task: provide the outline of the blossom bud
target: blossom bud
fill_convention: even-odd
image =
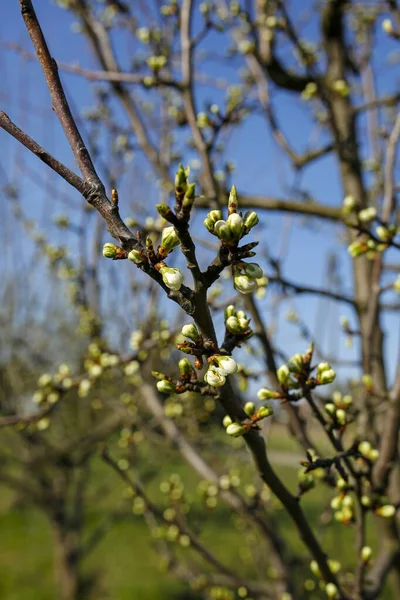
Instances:
[[[376,514],[382,517],[389,518],[393,517],[394,516],[396,512],[396,508],[392,505],[383,505],[376,510]]]
[[[217,221],[222,220],[222,214],[221,210],[213,210],[208,213],[207,217],[211,220],[214,225]]]
[[[228,242],[231,240],[232,236],[230,227],[229,227],[225,221],[221,220],[220,220],[215,223],[214,228],[214,232],[217,237],[222,240]]]
[[[175,228],[173,226],[165,227],[162,232],[161,246],[167,251],[172,251],[175,247],[179,245],[179,239],[176,232]]]
[[[224,385],[226,381],[226,377],[222,374],[218,372],[214,369],[213,368],[209,368],[207,372],[206,372],[204,376],[204,380],[211,386],[220,387]]]
[[[226,328],[229,332],[234,333],[240,333],[241,331],[241,327],[239,323],[239,320],[234,316],[230,316],[226,321]]]
[[[244,319],[242,318],[238,320],[241,332],[242,331],[244,331],[248,329],[250,321],[250,319]]]
[[[245,274],[249,277],[251,278],[258,279],[262,278],[264,273],[263,272],[262,268],[256,263],[246,263],[244,267]]]
[[[179,362],[179,368],[180,374],[184,377],[190,377],[191,374],[193,370],[193,368],[190,361],[186,358],[182,358]]]
[[[230,191],[230,193],[228,203],[228,212],[230,216],[232,213],[236,213],[238,208],[238,201],[236,188],[233,184]]]
[[[244,228],[243,221],[242,217],[237,213],[233,213],[231,214],[230,214],[226,222],[230,229],[233,238],[239,240],[242,234]]]
[[[346,423],[346,412],[342,409],[337,409],[336,414],[336,418],[339,424],[341,425],[345,425]]]
[[[176,386],[171,382],[167,380],[163,379],[164,380],[158,381],[156,385],[158,390],[162,393],[172,393],[176,391]]]
[[[235,305],[228,305],[230,306],[226,307],[224,315],[226,321],[229,317],[233,316],[237,316],[236,314],[236,310],[234,306]]]
[[[279,382],[283,385],[287,384],[290,376],[290,373],[289,369],[287,365],[281,365],[283,366],[279,367],[276,373],[278,378]]]
[[[325,371],[331,369],[331,365],[327,362],[323,362],[318,364],[317,372],[319,377],[323,371]]]
[[[37,383],[38,383],[39,387],[44,387],[50,384],[52,380],[52,378],[50,374],[45,373],[40,376]]]
[[[361,558],[364,563],[368,563],[370,560],[372,556],[372,548],[368,546],[364,546],[361,550]]]
[[[332,416],[336,414],[336,408],[334,404],[330,403],[326,403],[325,406],[325,410],[328,414]]]
[[[222,423],[225,428],[227,428],[231,423],[232,425],[232,420],[230,416],[228,415],[226,415],[223,420]]]
[[[184,336],[196,342],[200,338],[199,333],[196,326],[192,323],[183,326],[181,332]]]
[[[203,223],[206,228],[210,233],[214,233],[214,223],[208,216],[204,221]]]
[[[233,374],[237,372],[238,368],[235,359],[231,356],[219,355],[213,357],[213,362],[215,362],[219,365],[217,367],[213,366],[213,369],[225,376],[229,374]]]
[[[372,445],[367,441],[362,441],[358,446],[358,450],[360,453],[366,457],[368,457],[370,452],[372,448]]]
[[[313,574],[318,577],[321,575],[318,563],[314,560],[312,560],[310,564],[310,569]]]
[[[255,404],[252,402],[247,402],[244,406],[244,411],[247,415],[251,417],[255,413],[256,409]]]
[[[266,388],[261,388],[257,393],[257,397],[262,401],[273,399],[279,397],[279,393],[268,389]]]
[[[258,224],[259,220],[257,213],[254,211],[247,211],[244,216],[243,219],[244,226],[249,230],[253,228],[254,226]]]
[[[368,208],[361,210],[358,214],[358,218],[360,222],[367,223],[374,220],[376,218],[377,212],[376,208],[374,207],[368,207]]]
[[[104,257],[112,259],[116,258],[117,255],[120,250],[121,249],[117,246],[111,243],[105,243],[103,247],[103,251],[102,252]]]
[[[245,427],[239,423],[234,422],[236,423],[231,423],[226,429],[226,433],[231,436],[235,437],[239,437],[246,433],[246,427]]]
[[[139,251],[135,249],[134,249],[130,251],[128,255],[128,259],[136,264],[140,264],[144,262],[145,258],[142,252]]]
[[[295,354],[290,360],[288,364],[289,370],[294,373],[299,373],[302,371],[304,362],[303,357],[301,354]]]
[[[183,276],[179,269],[177,268],[162,267],[160,270],[163,280],[164,284],[170,289],[176,291],[180,289],[182,285],[183,281]]]
[[[329,582],[331,583],[327,583],[325,587],[325,591],[327,596],[330,600],[335,600],[333,599],[337,598],[338,592],[337,586],[333,583]]]
[[[252,293],[256,289],[257,285],[256,280],[252,279],[245,275],[237,274],[239,275],[234,276],[234,285],[235,289],[244,294]]]
[[[383,31],[389,35],[393,33],[393,25],[391,20],[389,19],[384,19],[382,23],[382,27]]]
[[[321,384],[328,384],[332,382],[333,382],[336,377],[336,373],[333,369],[329,369],[322,372],[319,377],[319,380]]]
[[[257,416],[260,420],[261,419],[271,416],[273,414],[273,410],[271,407],[267,406],[261,406],[257,411]]]
[[[352,195],[348,195],[344,198],[343,203],[343,212],[346,214],[350,214],[353,212],[357,205],[357,203],[355,199]]]
[[[362,255],[363,254],[367,251],[367,248],[365,244],[356,240],[356,241],[352,242],[348,247],[348,251],[350,255],[354,258],[355,258]]]

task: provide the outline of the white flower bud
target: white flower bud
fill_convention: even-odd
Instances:
[[[271,399],[279,397],[279,393],[268,389],[266,388],[261,388],[257,393],[257,397],[262,401],[268,400]]]
[[[214,232],[217,237],[222,240],[227,242],[231,240],[232,239],[232,235],[231,230],[227,223],[222,220],[220,220],[215,223],[214,228]]]
[[[162,381],[158,381],[156,385],[158,390],[162,393],[172,393],[176,391],[176,386],[171,382],[167,380],[160,380]]]
[[[226,381],[226,377],[222,374],[216,371],[214,368],[210,367],[207,371],[204,376],[204,380],[211,386],[220,387],[224,385]]]
[[[374,220],[376,218],[377,212],[376,208],[372,207],[370,207],[359,211],[358,216],[359,221],[364,222],[362,223],[367,223]]]
[[[290,372],[288,367],[287,365],[283,365],[277,369],[277,377],[280,383],[283,385],[287,384],[288,381],[290,376]]]
[[[170,289],[176,291],[180,289],[182,285],[183,281],[183,276],[179,269],[177,268],[162,267],[160,270],[163,280],[164,284]]]
[[[171,227],[166,227],[162,230],[162,234],[161,245],[165,250],[170,251],[174,249],[175,247],[179,245],[179,239],[176,232],[174,226],[169,226]]]
[[[192,323],[193,324],[188,324],[183,326],[181,332],[184,336],[196,342],[200,338],[199,333],[195,325]]]
[[[244,226],[249,230],[259,223],[259,219],[257,213],[254,211],[247,211],[244,216],[243,218]]]
[[[233,238],[239,240],[243,231],[244,227],[243,220],[241,216],[237,213],[233,213],[228,217],[227,222],[226,222],[230,229]]]
[[[389,518],[393,517],[394,516],[396,512],[396,508],[392,505],[385,505],[380,507],[376,510],[376,514],[382,517]]]
[[[212,368],[219,373],[225,376],[231,374],[237,373],[238,368],[237,364],[235,360],[232,356],[227,356],[222,355],[213,357],[213,362],[217,362],[218,366],[213,366]]]
[[[232,423],[227,427],[226,432],[229,435],[235,437],[239,437],[246,433],[246,428],[239,423]]]
[[[256,407],[254,403],[252,402],[247,402],[244,406],[244,411],[247,415],[251,417],[255,413],[256,409]]]
[[[244,294],[248,294],[254,292],[257,287],[256,279],[252,279],[245,275],[239,275],[234,276],[234,285],[235,289]]]

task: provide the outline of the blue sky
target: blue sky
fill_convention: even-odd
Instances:
[[[264,213],[259,231],[262,246],[267,245],[272,255],[279,255],[283,232],[289,232],[283,274],[291,281],[330,288],[332,284],[326,277],[328,254],[337,254],[344,292],[351,293],[350,262],[344,245],[338,246],[340,229],[324,222],[305,223],[301,218]],[[70,167],[76,169],[69,147],[53,112],[44,79],[36,63],[23,61],[15,52],[3,48],[1,54],[0,108],[35,139]],[[290,166],[272,139],[267,124],[260,115],[249,118],[229,138],[224,156],[237,165],[232,180],[241,192],[293,199],[295,178]],[[1,185],[5,177],[20,188],[23,206],[29,217],[40,221],[42,227],[50,228],[52,215],[65,211],[65,202],[71,202],[68,209],[75,219],[80,218],[80,199],[78,194],[4,133],[0,132]],[[283,303],[277,314],[272,309],[274,296],[272,289],[260,304],[266,320],[279,330],[278,340],[288,354],[304,350],[305,342],[298,337],[295,326],[285,322],[284,315],[291,308],[297,309],[315,335],[323,330],[324,348],[328,353],[340,351],[341,358],[355,358],[354,349],[347,349],[338,326],[339,314],[349,314],[347,307],[338,308],[328,301],[306,296]],[[86,41],[73,31],[74,18],[47,0],[39,0],[35,6],[52,53],[57,60],[93,68],[97,66],[90,54]],[[274,92],[274,101],[282,128],[299,152],[307,147],[315,132],[308,105],[291,95],[278,90]],[[339,206],[343,197],[337,166],[332,158],[318,160],[314,166],[305,170],[301,179],[301,187],[322,203]],[[155,187],[148,191],[153,177],[147,163],[137,153],[132,164],[132,171],[126,175],[119,188],[123,214],[130,215],[130,192],[134,180],[137,197],[144,199],[151,215],[155,215],[154,207],[158,195]],[[1,39],[16,43],[31,51],[31,45],[22,21],[17,0],[7,0],[0,29]],[[399,84],[398,69],[387,68],[388,56],[396,47],[380,32],[378,36],[379,49],[374,60],[377,70],[377,85],[380,93],[392,91]],[[75,114],[92,105],[91,87],[82,77],[63,73],[62,77]],[[203,66],[213,78],[222,76],[233,83],[238,81],[237,69],[208,59]],[[385,320],[388,352],[394,357],[398,346],[398,317],[393,314]],[[224,93],[203,85],[198,90],[198,110],[202,110],[205,101],[221,103]],[[76,256],[79,251],[73,235],[54,231],[54,241],[63,240]],[[211,53],[227,43],[226,38],[213,34],[202,49]],[[130,46],[122,37],[117,46],[121,61],[127,68]],[[29,263],[33,246],[25,238],[19,245],[22,257]],[[10,242],[10,249],[21,232],[12,217],[7,216],[1,227],[15,227],[15,234]],[[312,40],[316,31],[316,21],[312,19],[302,34]],[[131,265],[112,263],[106,270],[119,268],[123,278]],[[195,217],[195,231],[202,236],[201,222],[204,217],[202,212]],[[43,187],[34,183],[31,176],[25,176],[28,170],[45,183]],[[66,201],[60,205],[53,188],[65,194]],[[184,162],[188,163],[195,155],[192,150],[184,154]],[[365,122],[360,121],[361,140],[365,140]],[[39,269],[38,280],[43,291],[44,272]],[[10,253],[7,260],[11,269],[14,263]],[[368,157],[369,149],[365,143],[364,157]],[[260,249],[259,260],[263,267],[262,253]],[[111,291],[107,291],[104,299],[105,303]],[[394,359],[390,368],[392,372],[396,363]]]

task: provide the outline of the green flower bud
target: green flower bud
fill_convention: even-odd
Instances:
[[[210,233],[214,233],[214,223],[211,219],[207,217],[204,221],[203,223],[206,228]]]
[[[370,560],[372,556],[373,552],[372,553],[372,548],[368,546],[364,546],[361,550],[361,558],[364,563],[368,563]]]
[[[330,559],[328,559],[327,562],[331,572],[334,574],[336,574],[340,571],[341,567],[341,563],[338,561]]]
[[[336,373],[333,369],[329,369],[327,370],[322,372],[320,376],[319,375],[319,380],[321,384],[328,384],[333,382],[336,377]]]
[[[257,416],[260,420],[261,419],[271,416],[273,414],[273,410],[271,407],[267,406],[261,406],[257,411]]]
[[[228,415],[226,415],[223,420],[222,423],[225,428],[227,428],[231,423],[232,425],[232,420],[230,416]]]
[[[210,367],[204,376],[204,379],[210,386],[221,387],[225,384],[226,380],[226,377],[222,374],[216,371],[214,368]]]
[[[349,195],[344,198],[343,203],[343,212],[346,214],[350,214],[353,212],[357,205],[357,203],[354,197],[350,195]]]
[[[164,379],[165,380],[158,381],[156,385],[158,390],[159,391],[163,393],[172,393],[176,391],[176,387],[173,383],[169,381]]]
[[[188,174],[182,164],[180,164],[178,168],[178,170],[175,177],[175,187],[180,189],[181,191],[186,192],[187,188],[187,182]]]
[[[176,291],[180,289],[182,285],[183,281],[183,276],[179,269],[177,268],[162,267],[160,270],[163,280],[164,284],[170,289]]]
[[[258,224],[259,220],[257,213],[254,211],[247,211],[244,216],[243,218],[244,226],[249,230],[253,228],[254,226]]]
[[[254,403],[252,402],[247,402],[244,406],[244,411],[247,415],[251,417],[255,413],[256,409],[256,407]]]
[[[229,332],[234,333],[240,333],[241,331],[241,327],[239,323],[239,320],[234,316],[230,316],[226,321],[226,328]]]
[[[221,220],[220,220],[215,223],[214,228],[214,232],[217,237],[222,240],[228,242],[232,239],[232,236],[230,228],[225,221]]]
[[[226,222],[230,229],[233,238],[239,240],[242,234],[244,228],[243,221],[242,217],[237,213],[233,213],[231,214],[230,214]]]
[[[299,373],[301,372],[303,368],[304,362],[303,356],[300,354],[295,354],[290,360],[288,364],[289,370],[294,373]]]
[[[242,318],[238,320],[240,328],[242,331],[246,331],[248,329],[250,321],[250,319],[242,319]]]
[[[345,425],[346,423],[346,412],[342,409],[337,409],[336,413],[336,417],[337,421],[340,425]]]
[[[191,373],[192,373],[193,369],[191,362],[186,358],[182,358],[179,362],[179,370],[181,375],[185,377],[190,377]]]
[[[313,574],[318,577],[320,577],[321,574],[320,571],[317,561],[313,560],[312,560],[310,564],[310,569]]]
[[[270,390],[266,388],[261,388],[257,393],[257,397],[262,401],[273,399],[279,397],[279,393],[275,391]]]
[[[168,227],[165,227],[162,231],[161,245],[166,251],[170,251],[180,244],[175,228],[172,226]]]
[[[235,289],[244,294],[252,293],[256,289],[257,285],[256,280],[252,279],[245,275],[238,274],[234,276],[234,285]]]
[[[233,422],[235,423],[230,424],[226,429],[226,433],[231,436],[234,437],[239,437],[246,433],[246,428],[242,425],[239,423]]]
[[[325,591],[327,596],[330,600],[334,600],[338,595],[338,591],[337,586],[333,583],[327,583],[325,587]]]
[[[228,210],[230,216],[232,213],[236,213],[238,208],[238,201],[236,187],[232,185],[229,197],[228,204]]]
[[[115,259],[118,254],[120,250],[121,249],[117,246],[111,243],[105,243],[103,247],[103,249],[102,253],[104,257],[112,259]]]
[[[213,210],[208,213],[207,217],[215,224],[218,221],[223,219],[221,210]]]
[[[195,342],[198,341],[200,336],[196,326],[192,323],[193,324],[188,324],[183,326],[181,331],[182,335],[183,335],[188,338]]]
[[[382,226],[377,226],[376,229],[376,235],[379,239],[383,241],[387,241],[391,239],[391,237],[392,237],[390,232],[386,227]]]
[[[244,267],[245,274],[249,277],[251,278],[258,279],[262,278],[264,273],[263,272],[262,268],[256,263],[246,263]]]
[[[279,381],[282,385],[286,385],[288,382],[290,376],[290,372],[288,366],[286,365],[282,365],[277,371],[277,377]]]
[[[358,218],[360,222],[367,223],[372,221],[376,218],[377,214],[377,210],[373,207],[369,207],[360,211],[358,214]]]
[[[331,365],[327,362],[321,362],[323,363],[319,363],[317,369],[318,377],[320,376],[322,372],[327,370],[331,369]]]
[[[389,35],[391,35],[393,32],[393,24],[391,20],[389,19],[384,19],[382,23],[382,27],[383,31]]]
[[[156,207],[157,210],[161,217],[165,218],[171,210],[166,204],[162,203],[163,204],[157,204]]]
[[[236,310],[234,306],[235,305],[228,305],[230,306],[226,307],[224,315],[226,321],[229,317],[233,316],[236,316]]]
[[[396,508],[392,505],[383,505],[376,510],[376,514],[382,517],[386,518],[390,518],[394,516],[396,512]]]
[[[354,258],[356,258],[359,256],[363,255],[367,251],[367,247],[366,244],[358,241],[353,241],[348,247],[348,251],[350,255]]]
[[[362,441],[358,446],[358,451],[363,455],[366,457],[368,457],[370,452],[372,448],[372,445],[367,441]]]
[[[130,251],[128,255],[128,259],[136,264],[140,264],[144,262],[145,261],[145,257],[142,252],[139,251],[135,249],[134,249]]]
[[[332,416],[336,414],[336,408],[334,404],[330,403],[326,403],[325,406],[325,411]]]
[[[367,508],[371,507],[372,503],[371,499],[366,495],[363,495],[361,498],[361,504],[366,508]]]

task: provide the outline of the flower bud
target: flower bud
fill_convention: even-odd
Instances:
[[[254,403],[252,402],[247,402],[244,406],[244,411],[247,415],[251,417],[255,413],[256,409],[256,407]]]
[[[383,31],[389,35],[393,33],[393,25],[391,20],[389,19],[384,19],[382,23],[382,27]]]
[[[336,414],[336,408],[334,404],[332,403],[326,403],[324,409],[325,407],[325,411],[332,416]]]
[[[218,372],[214,369],[210,367],[204,376],[204,380],[211,386],[220,387],[224,385],[226,381],[226,377],[222,374]]]
[[[346,214],[350,214],[353,212],[357,205],[357,203],[354,197],[350,195],[348,195],[344,198],[343,203],[343,212]]]
[[[246,427],[245,427],[239,423],[234,422],[236,423],[231,423],[226,429],[226,433],[231,436],[235,437],[239,437],[246,433]]]
[[[358,451],[363,455],[366,457],[368,457],[370,452],[372,448],[372,445],[367,441],[362,441],[358,446]]]
[[[267,406],[261,406],[257,411],[257,416],[260,420],[261,419],[271,416],[273,414],[273,410],[271,407]]]
[[[235,289],[244,294],[252,293],[256,289],[257,285],[256,280],[252,279],[245,275],[238,274],[234,276],[234,285]]]
[[[286,385],[288,382],[290,376],[290,372],[288,366],[286,365],[281,365],[283,366],[279,367],[276,373],[279,381],[282,385]]]
[[[319,380],[321,384],[328,384],[333,382],[336,377],[336,373],[333,369],[329,369],[327,370],[322,372],[320,376],[319,375]]]
[[[168,227],[165,227],[162,231],[161,246],[167,251],[172,251],[175,247],[179,245],[179,239],[176,232],[175,228],[172,226]]]
[[[257,213],[254,211],[247,211],[244,216],[243,219],[244,226],[249,230],[253,228],[254,226],[258,224],[259,220]]]
[[[208,216],[204,221],[203,223],[206,228],[210,233],[214,233],[214,223]]]
[[[300,354],[295,354],[290,360],[288,364],[288,367],[291,372],[295,373],[299,373],[302,371],[304,363],[303,356]]]
[[[331,583],[327,583],[325,587],[325,591],[327,596],[330,600],[335,600],[333,599],[337,598],[338,592],[337,586],[333,583],[329,582]]]
[[[211,220],[214,225],[217,221],[222,220],[222,214],[221,210],[213,210],[208,213],[207,218]]]
[[[183,335],[188,338],[195,342],[199,340],[199,333],[195,324],[191,323],[183,326],[181,331],[182,335]]]
[[[317,369],[318,377],[320,376],[322,372],[327,370],[331,369],[331,365],[327,362],[321,362],[323,363],[319,363]]]
[[[336,414],[336,418],[337,422],[341,425],[345,425],[346,423],[346,412],[342,409],[337,409]]]
[[[230,193],[228,203],[228,211],[229,215],[230,215],[237,212],[238,206],[238,201],[236,188],[233,184],[230,191]]]
[[[225,221],[221,220],[220,220],[215,223],[214,228],[214,232],[217,237],[222,240],[228,242],[231,240],[232,236],[231,231],[229,227]]]
[[[170,289],[176,291],[180,289],[182,285],[183,281],[183,276],[179,269],[177,268],[162,267],[160,270],[163,280],[164,284]]]
[[[376,514],[382,517],[389,518],[393,517],[394,516],[396,512],[396,508],[392,505],[383,505],[376,510]]]
[[[279,393],[268,389],[266,388],[261,388],[257,393],[257,397],[262,401],[273,399],[279,397]]]
[[[369,562],[372,556],[372,548],[368,546],[364,546],[361,550],[361,558],[364,563],[365,563]]]
[[[367,246],[363,243],[356,240],[356,241],[352,242],[348,247],[348,251],[350,255],[354,258],[358,258],[357,257],[362,255],[363,253],[364,255],[367,250]]]
[[[136,264],[140,264],[144,262],[145,260],[143,253],[135,249],[134,249],[130,251],[128,255],[128,259]]]
[[[179,368],[180,374],[184,377],[190,377],[191,373],[192,373],[193,369],[191,362],[186,358],[182,358],[179,362]]]
[[[44,373],[39,377],[38,382],[37,381],[39,387],[44,387],[50,384],[52,380],[52,378],[50,374]]]
[[[320,577],[321,573],[320,572],[319,566],[316,560],[312,560],[310,563],[310,569],[313,574],[318,577]]]
[[[262,278],[264,273],[263,272],[262,268],[256,263],[246,263],[244,267],[244,271],[247,276],[251,278],[258,279]]]
[[[234,333],[239,333],[241,332],[241,328],[239,322],[239,320],[234,316],[230,316],[226,321],[226,328],[229,332]]]
[[[230,229],[233,238],[239,240],[242,234],[244,228],[243,221],[242,217],[237,213],[233,213],[231,214],[230,214],[226,222]]]
[[[226,415],[223,420],[222,423],[225,428],[227,428],[231,423],[232,425],[232,420],[230,416],[228,415]]]
[[[231,356],[217,355],[212,357],[214,363],[216,362],[218,366],[211,367],[218,372],[225,376],[229,374],[233,374],[237,372],[238,368],[235,359]]]
[[[244,319],[242,318],[238,320],[241,331],[245,331],[248,329],[250,321],[250,319]]]
[[[377,212],[376,208],[374,207],[369,207],[362,210],[358,213],[358,218],[360,222],[367,223],[372,221],[376,218]]]
[[[376,229],[376,235],[379,239],[383,241],[387,241],[391,239],[391,234],[387,227],[381,226],[377,226]]]
[[[162,392],[163,393],[172,393],[176,391],[176,386],[171,382],[167,380],[163,379],[163,380],[157,382],[156,386],[157,386],[158,391]]]
[[[104,257],[112,259],[115,259],[118,254],[120,250],[120,248],[114,244],[110,243],[105,243],[103,247],[103,251],[102,252]]]
[[[224,314],[225,320],[232,316],[237,316],[236,310],[234,306],[235,305],[230,305],[226,307]]]

